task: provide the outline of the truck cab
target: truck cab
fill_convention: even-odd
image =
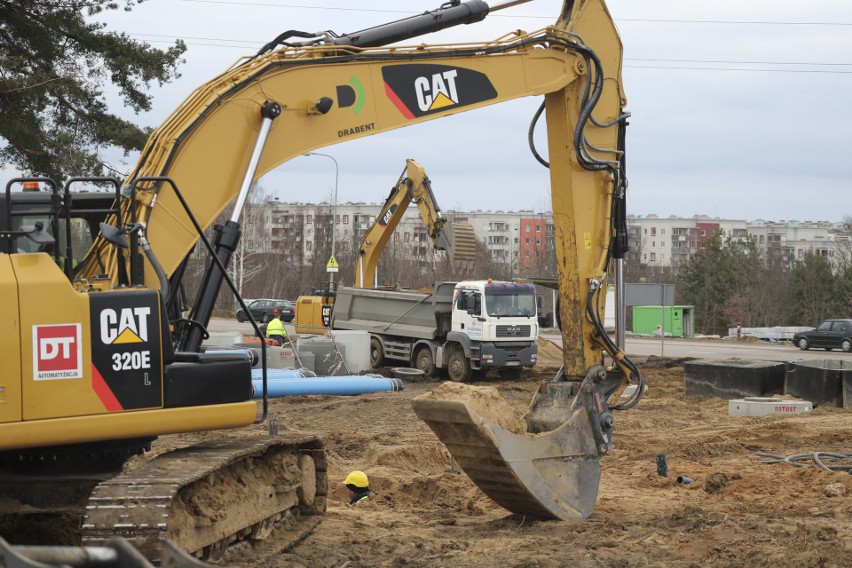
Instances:
[[[474,368],[486,369],[492,367],[512,369],[535,364],[537,352],[535,345],[538,335],[538,326],[535,291],[533,284],[518,282],[498,282],[488,281],[468,281],[456,283],[451,321],[451,332],[447,338],[454,338],[465,347]]]
[[[371,363],[374,368],[381,368],[387,359],[417,367],[431,375],[444,368],[452,381],[468,381],[474,372],[495,369],[505,378],[518,378],[522,368],[536,364],[538,328],[534,286],[530,283],[485,281],[436,282],[431,293],[342,287],[338,290],[332,322],[332,329],[365,330],[371,335]]]

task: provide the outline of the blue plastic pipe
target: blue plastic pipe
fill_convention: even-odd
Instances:
[[[404,385],[401,380],[394,378],[355,376],[316,377],[300,378],[280,378],[274,379],[270,376],[267,381],[268,397],[276,397],[310,395],[321,395],[348,396],[380,392],[390,392],[403,390]],[[252,379],[253,398],[261,398],[263,389],[262,379]]]

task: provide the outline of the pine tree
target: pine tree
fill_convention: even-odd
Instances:
[[[791,321],[797,321],[801,325],[810,325],[815,326],[827,317],[832,316],[835,308],[840,302],[835,302],[835,294],[837,289],[831,267],[827,259],[808,250],[801,260],[794,263],[791,271],[788,303]]]
[[[0,0],[0,166],[13,166],[23,174],[47,176],[61,183],[71,175],[102,175],[105,171],[100,154],[107,148],[116,147],[126,151],[141,150],[148,136],[147,131],[109,111],[105,98],[105,83],[112,83],[128,109],[136,113],[151,109],[151,98],[146,89],[155,81],[161,85],[177,77],[176,69],[186,48],[180,39],[165,52],[135,41],[125,34],[106,31],[105,24],[91,21],[98,14],[121,8],[130,12],[137,0]]]

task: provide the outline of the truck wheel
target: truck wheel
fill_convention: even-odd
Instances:
[[[415,367],[423,371],[428,376],[435,376],[435,372],[436,370],[431,349],[427,346],[422,346],[417,352],[415,359]]]
[[[450,356],[447,369],[450,381],[461,382],[465,382],[470,380],[472,376],[472,372],[469,359],[465,356],[464,351],[461,347],[456,347]]]
[[[382,367],[385,361],[382,345],[379,339],[372,337],[370,343],[370,363],[373,368],[378,368]]]
[[[508,380],[517,380],[521,378],[522,373],[522,369],[519,367],[512,367],[510,368],[504,368],[499,370],[498,373],[501,379]]]

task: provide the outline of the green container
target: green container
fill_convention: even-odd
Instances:
[[[633,332],[639,334],[660,334],[662,330],[674,337],[691,337],[693,333],[691,316],[694,310],[694,306],[633,306]]]

